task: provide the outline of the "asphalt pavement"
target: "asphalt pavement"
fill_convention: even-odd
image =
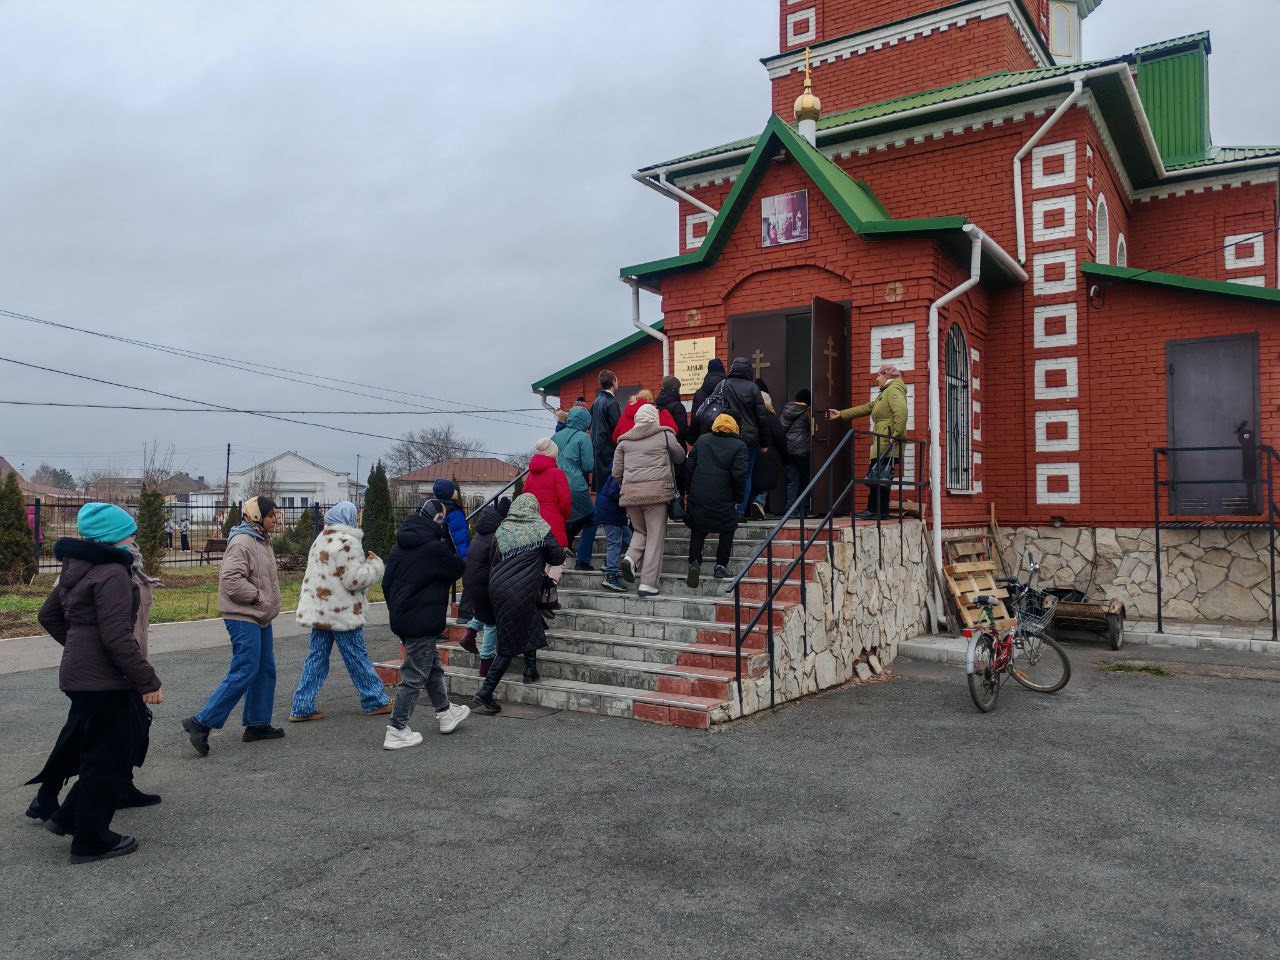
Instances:
[[[1144,648],[1136,653],[1072,646],[1075,675],[1066,690],[1051,698],[1010,687],[991,716],[974,711],[960,671],[900,661],[894,681],[830,692],[710,734],[568,713],[521,719],[473,717],[449,738],[437,735],[427,706],[422,747],[395,753],[381,751],[382,721],[362,716],[338,656],[321,700],[327,720],[288,727],[284,741],[244,745],[236,727],[214,736],[211,756],[197,759],[178,726],[222,676],[227,648],[196,644],[154,655],[166,689],[139,784],[165,796],[160,807],[120,812],[114,825],[142,842],[133,856],[84,866],[68,865],[68,846],[22,816],[34,789],[20,785],[38,769],[66,712],[53,669],[41,667],[0,674],[0,766],[5,824],[0,849],[0,958],[177,958],[616,958],[1273,958],[1280,954],[1278,735],[1280,676],[1273,663]],[[306,644],[303,637],[281,639],[277,721],[283,721]],[[1096,661],[1117,657],[1164,660],[1174,677],[1101,673]],[[369,645],[376,658],[393,654],[395,643],[378,627]]]

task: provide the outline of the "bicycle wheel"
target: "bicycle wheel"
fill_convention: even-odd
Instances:
[[[1012,674],[1016,681],[1028,689],[1043,693],[1055,693],[1067,685],[1071,675],[1071,664],[1064,650],[1057,641],[1041,635],[1023,634],[1015,645]]]
[[[991,712],[996,705],[1000,686],[1000,674],[993,670],[995,655],[993,638],[988,633],[979,638],[974,651],[974,673],[967,675],[968,686],[974,703],[981,712]]]

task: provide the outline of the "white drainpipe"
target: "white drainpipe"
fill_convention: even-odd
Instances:
[[[554,416],[558,413],[558,408],[550,404],[547,399],[546,390],[537,390],[539,391],[534,391],[542,407]]]
[[[1027,259],[1027,252],[1023,186],[1022,165],[1025,158],[1041,141],[1071,107],[1076,103],[1083,93],[1083,79],[1076,79],[1072,91],[1064,101],[1018,152],[1013,161],[1015,215],[1018,256],[1018,263],[1025,263]]]
[[[717,210],[696,197],[673,184],[668,180],[666,172],[662,170],[655,179],[653,175],[641,173],[632,173],[633,179],[670,198],[687,202],[699,209],[710,214],[714,217],[718,216]]]
[[[660,341],[662,345],[662,363],[664,380],[670,373],[669,338],[662,332],[644,324],[641,320],[640,299],[640,284],[637,278],[624,278],[624,281],[632,288],[632,321],[634,326],[642,332]]]

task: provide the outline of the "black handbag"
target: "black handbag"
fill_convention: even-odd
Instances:
[[[554,611],[560,609],[558,598],[558,585],[554,579],[544,575],[537,604],[539,611]]]
[[[678,523],[685,523],[686,511],[684,501],[680,491],[674,463],[668,450],[668,458],[675,494],[668,505],[668,521]]]

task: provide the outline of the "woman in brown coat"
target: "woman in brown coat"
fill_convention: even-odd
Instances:
[[[660,424],[658,410],[651,404],[645,404],[636,412],[635,426],[620,439],[614,456],[613,475],[621,485],[619,504],[627,510],[634,532],[630,547],[620,562],[620,575],[629,581],[635,581],[637,567],[640,571],[639,595],[654,596],[658,594],[665,542],[669,504],[678,495],[674,469],[684,462],[686,454],[671,428]]]
[[[110,824],[132,771],[145,751],[148,718],[142,695],[158,693],[162,685],[135,638],[135,623],[140,603],[138,588],[131,573],[136,522],[123,509],[109,504],[91,503],[81,509],[76,524],[83,539],[63,538],[55,545],[55,557],[64,564],[58,582],[38,614],[42,627],[64,647],[58,685],[72,702],[67,723],[45,770],[33,780],[55,796],[67,777],[59,756],[62,751],[79,751],[79,778],[60,808],[45,822],[48,829],[58,835],[72,834],[71,862],[78,863],[130,854],[139,846],[135,838],[111,832]]]

